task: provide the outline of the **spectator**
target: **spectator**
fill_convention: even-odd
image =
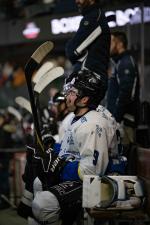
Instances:
[[[135,142],[135,128],[137,124],[138,120],[139,96],[140,89],[139,84],[139,77],[138,68],[134,59],[131,54],[127,49],[128,42],[125,33],[116,31],[111,34],[111,45],[110,52],[112,57],[111,60],[111,75],[109,81],[107,97],[107,108],[112,114],[115,118],[118,123],[123,123],[123,129],[124,131],[123,144],[128,145]]]

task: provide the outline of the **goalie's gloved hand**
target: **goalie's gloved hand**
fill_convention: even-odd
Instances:
[[[52,184],[55,185],[59,183],[60,183],[60,176],[61,172],[66,164],[68,162],[64,161],[66,160],[64,159],[59,156],[55,157],[53,157],[53,161],[52,161],[49,169],[49,173]]]
[[[31,174],[32,161],[33,159],[35,149],[31,146],[26,146],[27,150],[26,151],[26,163],[24,173],[22,176],[23,181],[26,183],[27,179],[29,178],[29,174]]]
[[[29,146],[27,146],[26,158],[26,162],[24,174],[22,176],[23,180],[25,183],[25,188],[23,194],[23,195],[19,204],[17,208],[17,213],[22,217],[27,219],[27,217],[31,217],[33,216],[32,211],[32,207],[31,207],[33,199],[33,184],[34,180],[37,176],[39,167],[41,164],[40,160],[38,160],[34,158],[35,150],[33,147]]]
[[[66,164],[67,163],[65,159],[64,159],[59,156],[57,156],[53,161],[51,164],[50,168],[50,172],[57,175],[58,174],[59,176],[62,169],[63,169]]]
[[[46,185],[51,186],[58,184],[60,180],[60,172],[63,168],[65,166],[66,162],[65,160],[58,156],[53,149],[47,149],[49,150],[45,151],[40,159],[41,159],[42,170],[40,171],[39,172],[38,176],[42,183],[42,184],[46,186]]]

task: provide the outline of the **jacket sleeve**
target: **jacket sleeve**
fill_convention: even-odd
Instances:
[[[94,40],[102,33],[102,29],[100,25],[99,19],[98,19],[100,15],[96,15],[93,13],[89,14],[91,15],[86,16],[81,20],[79,28],[77,32],[71,40],[67,43],[66,48],[66,55],[70,60],[73,64],[79,59],[86,55],[86,51],[87,49]]]
[[[127,106],[132,100],[133,95],[134,97],[135,85],[136,87],[137,78],[136,73],[137,71],[135,67],[131,62],[130,60],[122,62],[121,62],[119,66],[118,67],[118,74],[119,89],[119,93],[115,108],[114,117],[115,117],[117,122],[121,122],[121,121],[123,118],[125,111],[126,113]]]

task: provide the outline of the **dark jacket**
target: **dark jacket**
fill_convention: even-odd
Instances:
[[[67,43],[66,48],[66,55],[74,66],[74,71],[76,71],[82,68],[87,68],[96,73],[99,74],[106,76],[108,67],[109,60],[110,40],[110,29],[109,29],[105,15],[98,4],[94,4],[90,6],[85,8],[82,13],[83,15],[79,28],[76,33],[71,40]]]
[[[113,115],[116,118],[117,122],[121,122],[123,120],[130,124],[127,125],[134,125],[136,124],[138,119],[139,101],[139,94],[140,90],[139,83],[139,77],[138,68],[134,60],[129,51],[126,51],[116,57],[111,61],[112,65],[112,74],[110,79],[109,80],[108,84],[107,103],[107,107],[108,109]]]

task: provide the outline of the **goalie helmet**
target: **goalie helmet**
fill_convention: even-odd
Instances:
[[[94,108],[98,106],[103,98],[104,98],[106,90],[107,90],[107,78],[89,70],[85,69],[83,70],[81,70],[76,73],[71,74],[70,80],[69,79],[66,81],[70,81],[67,84],[70,87],[68,88],[75,87],[77,90],[78,88],[78,93],[80,98],[87,96],[89,97],[88,107]]]

